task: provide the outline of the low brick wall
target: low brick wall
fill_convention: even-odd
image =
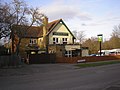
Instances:
[[[120,55],[117,56],[98,56],[84,57],[57,57],[56,60],[57,63],[78,63],[78,60],[82,62],[83,60],[83,63],[85,59],[85,62],[94,62],[101,61],[114,60],[120,60]]]

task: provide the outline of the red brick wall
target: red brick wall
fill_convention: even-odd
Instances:
[[[120,55],[116,56],[98,56],[84,57],[57,57],[56,60],[57,63],[77,63],[78,60],[85,60],[87,62],[94,62],[101,61],[114,60],[120,60]]]

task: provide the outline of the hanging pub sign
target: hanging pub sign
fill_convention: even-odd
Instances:
[[[104,35],[100,34],[98,36],[98,41],[101,42],[103,41],[103,36]]]

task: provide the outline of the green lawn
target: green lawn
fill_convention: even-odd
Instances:
[[[105,65],[114,64],[120,63],[120,61],[102,61],[100,62],[94,62],[86,63],[82,63],[75,65],[78,66],[80,68],[92,67],[101,66]]]

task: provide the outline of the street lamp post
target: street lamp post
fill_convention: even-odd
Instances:
[[[100,57],[101,55],[101,44],[103,40],[103,34],[98,34],[97,37],[98,35],[98,40],[100,44]]]

